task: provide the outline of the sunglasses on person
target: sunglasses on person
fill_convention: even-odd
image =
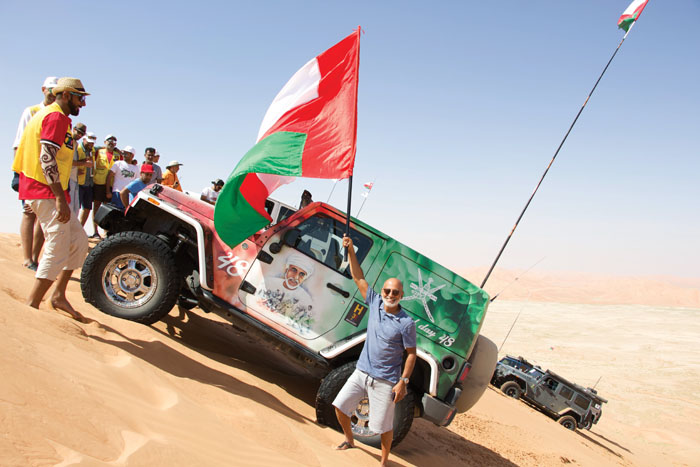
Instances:
[[[85,97],[85,95],[82,95],[74,92],[70,92],[71,95],[79,97],[79,101],[84,104],[86,102]]]
[[[385,288],[384,287],[383,292],[386,296],[397,297],[399,296],[400,292],[398,289],[393,289]]]

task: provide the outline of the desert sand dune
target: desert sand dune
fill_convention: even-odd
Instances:
[[[291,373],[274,361],[274,355],[258,352],[253,340],[224,322],[196,309],[191,312],[172,311],[164,321],[150,327],[106,316],[82,301],[77,280],[70,282],[68,298],[91,321],[81,324],[44,305],[37,311],[22,304],[33,279],[32,272],[21,267],[17,235],[0,234],[0,271],[6,279],[0,291],[0,416],[0,464],[4,466],[50,465],[193,466],[268,465],[361,466],[378,464],[379,450],[365,446],[340,453],[332,449],[342,439],[339,433],[316,424],[313,403],[318,383]],[[605,408],[602,422],[590,432],[572,433],[527,406],[490,388],[471,412],[459,415],[447,430],[418,418],[411,432],[393,454],[394,465],[592,465],[653,465],[692,464],[697,457],[697,433],[666,428],[656,431],[654,406],[630,419],[613,409],[614,401]],[[499,344],[516,308],[493,309],[492,337]],[[668,375],[697,379],[696,354],[690,361],[679,361]],[[680,398],[678,389],[675,401],[679,407],[696,403],[697,390]],[[607,398],[624,394],[624,388],[608,386]],[[661,399],[666,395],[657,387],[648,389]],[[519,343],[525,339],[516,332],[509,343]],[[567,352],[574,352],[581,341],[573,340]],[[687,445],[688,439],[695,439],[695,447]],[[607,359],[604,351],[594,359]],[[657,435],[656,445],[647,441]]]

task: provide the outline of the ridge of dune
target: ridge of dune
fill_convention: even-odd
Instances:
[[[540,302],[556,302],[560,303],[638,305],[700,308],[700,277],[696,278],[657,275],[649,276],[620,276],[572,272],[553,272],[495,268],[484,287],[491,297],[499,293],[499,299],[508,300],[528,300]],[[477,285],[481,283],[488,269],[484,267],[461,269],[460,274]]]

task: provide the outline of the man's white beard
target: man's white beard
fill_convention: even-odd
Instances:
[[[392,308],[398,305],[399,301],[398,297],[394,299],[387,298],[383,296],[381,298],[385,308]]]
[[[299,287],[300,284],[298,283],[295,285],[291,285],[289,281],[285,278],[284,281],[284,285],[287,289],[292,290],[294,290]]]

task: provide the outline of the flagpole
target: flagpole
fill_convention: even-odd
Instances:
[[[348,188],[347,207],[346,224],[345,233],[349,238],[350,228],[351,197],[352,193],[352,180],[353,176],[351,174],[348,179]],[[345,248],[344,257],[344,261],[348,261],[348,252]]]
[[[339,179],[335,179],[335,181],[331,190],[326,204],[329,204],[332,194],[335,188],[337,183],[338,183]]]
[[[373,188],[374,180],[370,183],[371,185],[370,189],[366,192],[366,196],[364,196],[364,199],[355,217],[359,218],[359,215],[370,193],[372,188]]]
[[[366,201],[368,196],[369,196],[369,192],[367,192],[367,196],[364,196],[363,202],[358,210],[358,212],[355,217],[359,218],[359,215]]]
[[[558,154],[588,102],[600,81],[625,40],[625,39],[635,23],[632,23],[620,42],[595,83],[573,121],[561,142],[527,202],[502,246],[494,261],[482,282],[480,287],[483,288],[506,247],[519,223],[555,160]]]

